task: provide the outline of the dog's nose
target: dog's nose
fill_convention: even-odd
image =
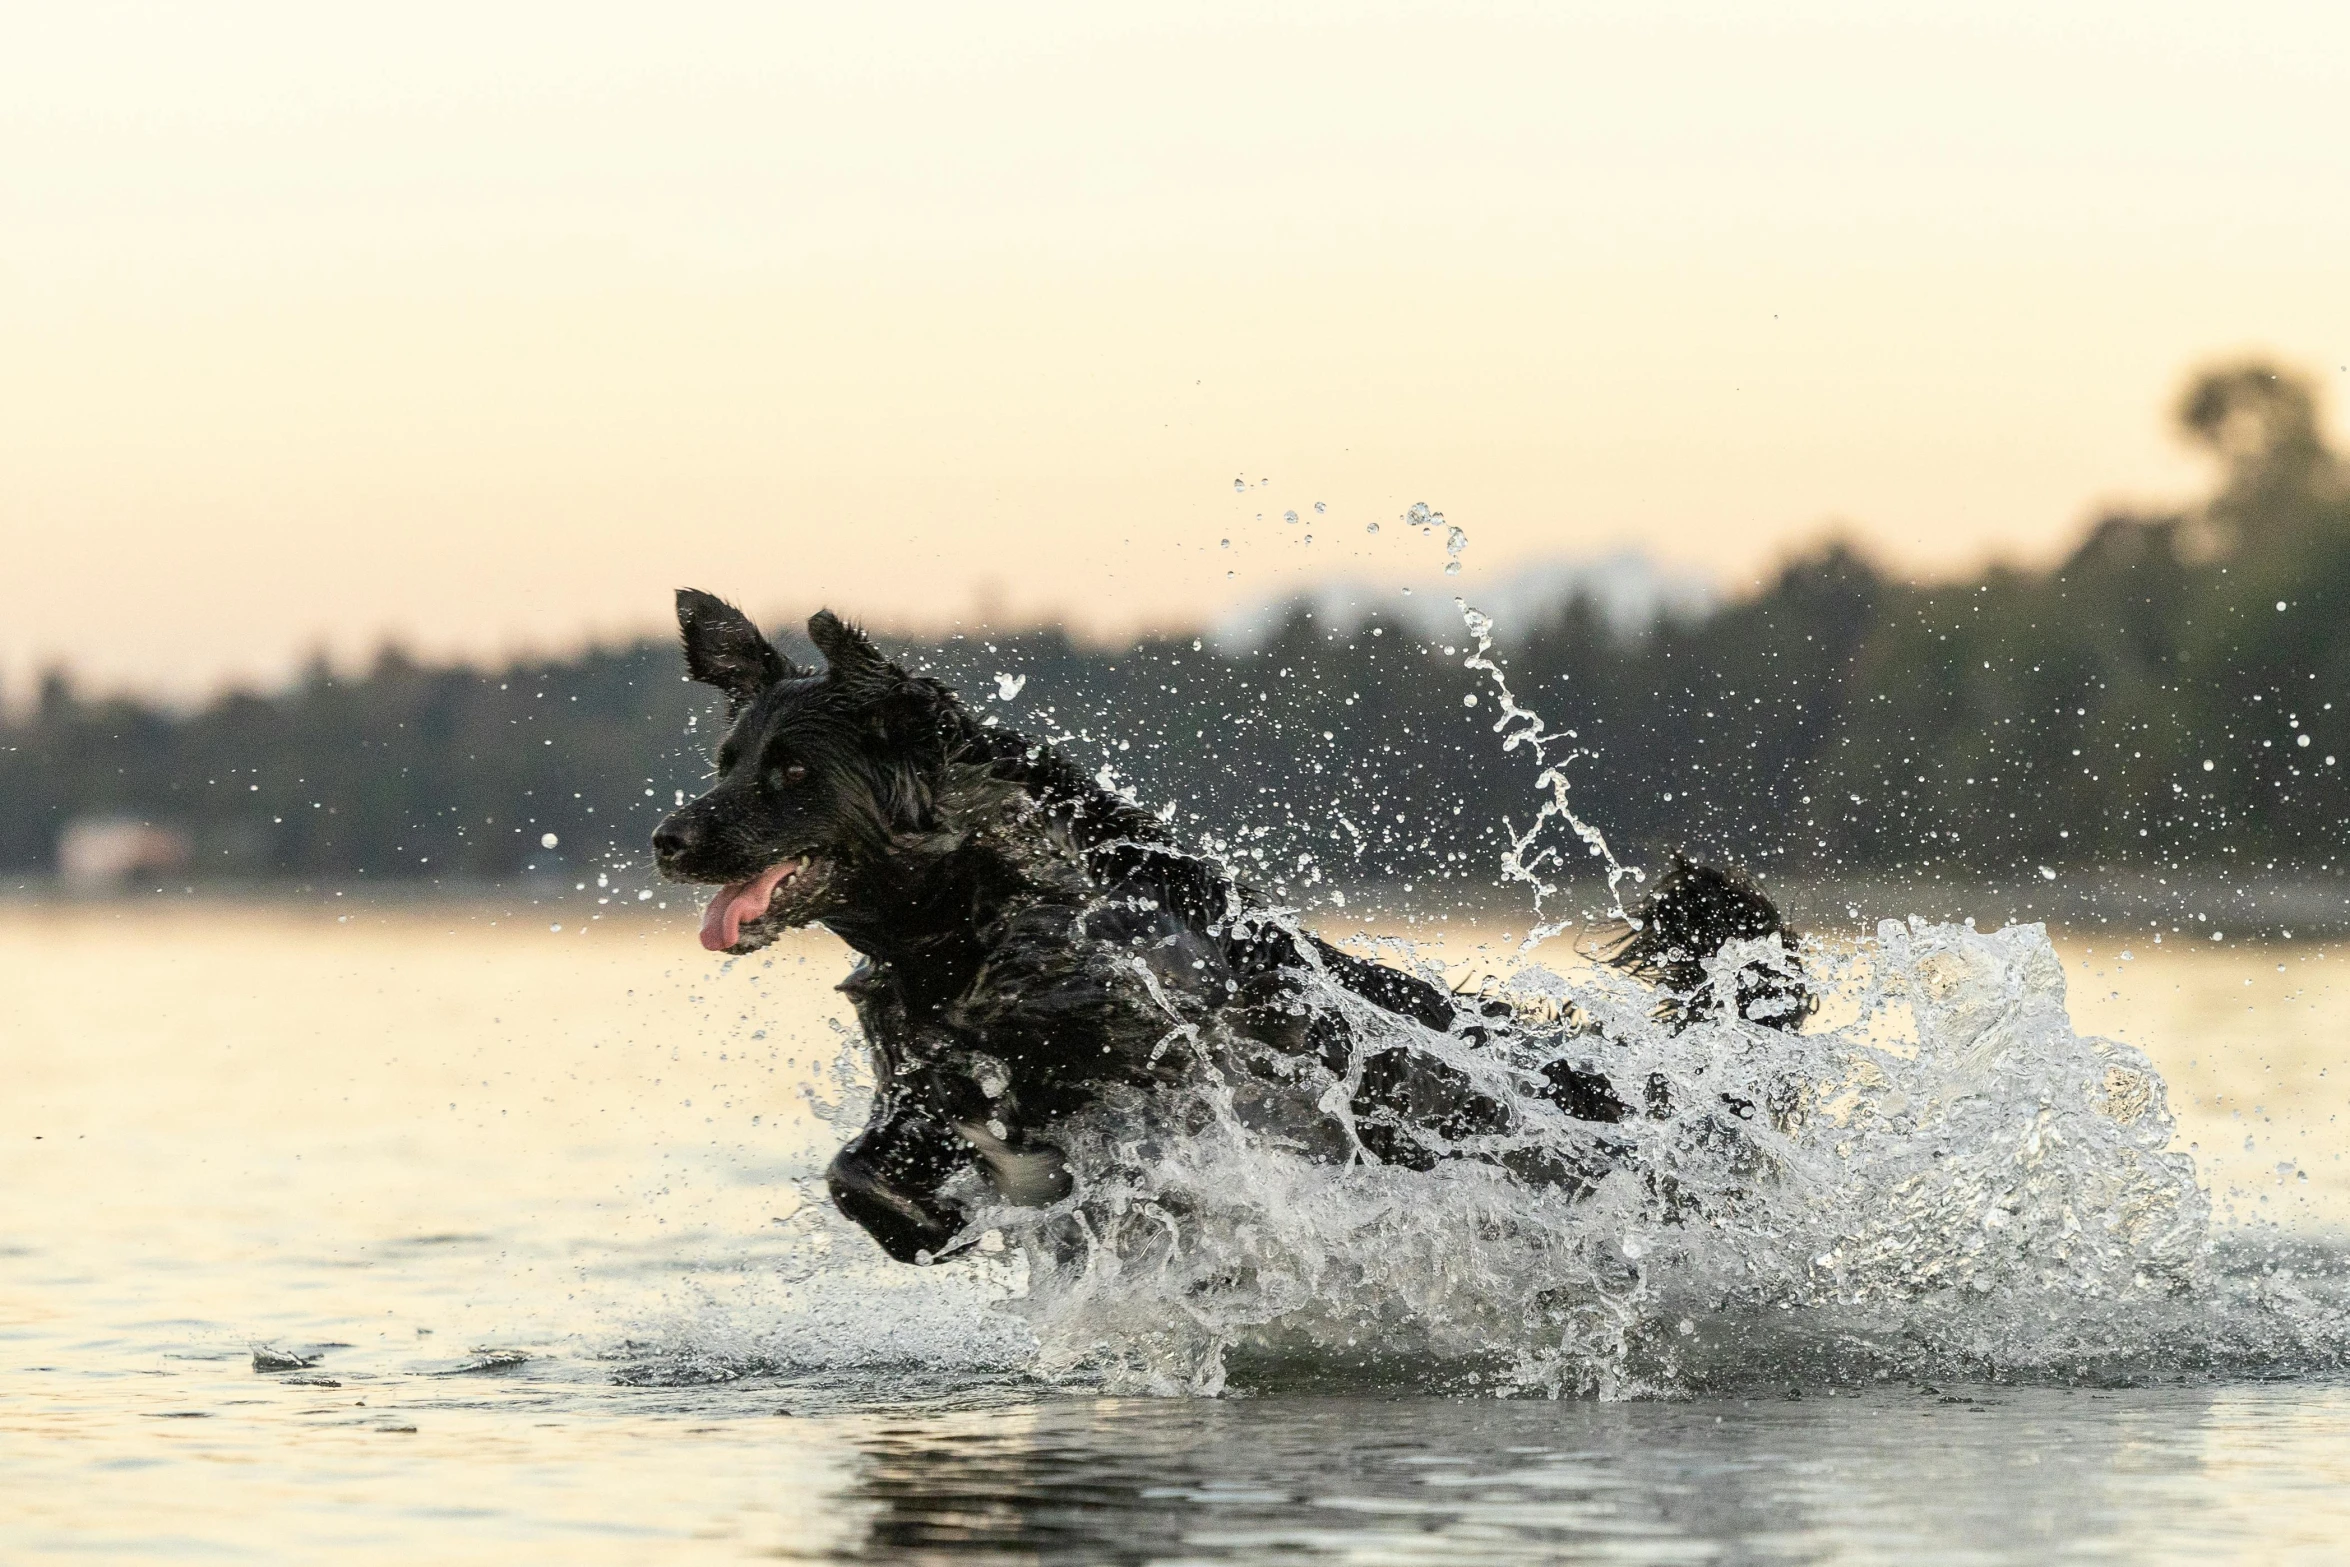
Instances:
[[[701,835],[697,824],[673,816],[663,822],[653,835],[652,844],[659,859],[666,863],[689,853],[697,846]]]

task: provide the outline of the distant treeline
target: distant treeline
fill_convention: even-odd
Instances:
[[[1795,561],[1755,597],[1627,639],[1580,599],[1499,633],[1497,654],[1519,699],[1561,732],[1577,809],[1630,857],[1682,846],[1787,878],[1935,871],[2008,877],[2048,868],[2336,868],[2349,830],[2350,484],[2322,438],[2309,385],[2257,364],[2198,378],[2179,409],[2183,431],[2222,460],[2222,483],[2206,504],[2173,516],[2110,516],[2054,571],[1999,569],[1959,586],[1912,587],[1841,546]],[[197,876],[338,883],[642,871],[644,837],[680,789],[695,790],[717,715],[666,641],[495,671],[423,667],[392,650],[355,678],[319,667],[282,693],[229,696],[184,717],[132,701],[80,699],[61,675],[45,680],[35,709],[0,727],[0,868],[19,880],[48,874],[66,823],[111,815],[178,829]],[[1252,651],[1173,636],[1105,653],[1050,631],[896,645],[1013,727],[1053,737],[1276,883],[1494,882],[1506,820],[1522,829],[1538,804],[1531,759],[1500,749],[1494,689],[1464,664],[1468,641],[1426,642],[1399,623],[1320,624],[1302,610]]]

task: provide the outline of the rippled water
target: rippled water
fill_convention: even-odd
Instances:
[[[1766,1247],[1736,1256],[1801,1260],[1738,1315],[1662,1315],[1684,1384],[1635,1401],[1493,1399],[1477,1364],[1433,1354],[1402,1297],[1385,1318],[1402,1336],[1349,1358],[1275,1334],[1226,1344],[1227,1397],[1112,1397],[1147,1290],[1090,1314],[1024,1276],[1020,1248],[929,1272],[882,1266],[808,1184],[835,1139],[841,951],[818,936],[721,971],[677,928],[542,910],[181,907],[0,911],[0,1057],[10,1081],[0,1132],[0,1560],[720,1561],[756,1557],[904,1560],[992,1551],[1007,1560],[1722,1561],[2338,1559],[2350,1389],[2339,1377],[2337,1237],[2350,1204],[2337,1115],[2350,1010],[2319,947],[2184,952],[2065,946],[2079,1031],[2128,1036],[2159,1068],[2221,1236],[2186,1293],[2158,1289],[2125,1320],[2087,1294],[2038,1297],[1973,1361],[1932,1313],[1885,1314],[1863,1273]],[[2013,1336],[2033,1314],[2061,1339],[2114,1355],[2017,1356]],[[1516,1308],[1465,1248],[1462,1285],[1487,1320]],[[1145,1369],[1196,1364],[1196,1336]]]

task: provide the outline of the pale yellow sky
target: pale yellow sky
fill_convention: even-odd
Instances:
[[[2167,435],[2167,404],[2193,363],[2258,348],[2317,372],[2339,406],[2350,372],[2350,8],[2335,4],[1378,4],[605,7],[481,4],[19,7],[0,71],[0,680],[61,657],[99,681],[187,693],[281,673],[313,645],[351,656],[394,631],[429,652],[489,654],[659,625],[670,586],[693,581],[781,617],[824,603],[886,623],[1062,613],[1104,630],[1193,618],[1326,570],[1434,580],[1427,548],[1361,529],[1424,498],[1471,533],[1465,587],[1520,560],[1640,548],[1739,585],[1837,520],[1903,564],[1944,572],[2002,553],[2045,559],[2101,504],[2189,496],[2204,476]]]

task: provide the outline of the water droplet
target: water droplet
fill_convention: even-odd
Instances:
[[[1300,521],[1299,514],[1293,509],[1283,511],[1283,522],[1290,524],[1295,524]]]
[[[1326,503],[1321,501],[1316,501],[1313,505],[1314,511],[1318,514],[1326,513],[1327,509]]]
[[[1236,477],[1233,483],[1233,487],[1236,492],[1240,492],[1245,491],[1246,487],[1245,479]]]
[[[1374,521],[1367,524],[1365,530],[1366,534],[1376,534],[1380,532],[1380,524]]]
[[[999,699],[1007,702],[1017,697],[1026,684],[1027,676],[998,672],[994,677],[997,687],[997,694]]]
[[[540,840],[542,848],[552,849],[558,845],[559,841],[558,835],[552,832],[548,832],[543,834]]]
[[[1458,575],[1461,570],[1461,563],[1456,560],[1447,563],[1444,568],[1444,574],[1449,575]]]
[[[1465,550],[1469,541],[1464,531],[1456,526],[1448,527],[1446,543],[1446,550],[1449,555],[1457,556]]]
[[[2214,770],[2215,764],[2212,760],[2207,759],[2202,762],[2202,770],[2206,772],[2210,772]]]

